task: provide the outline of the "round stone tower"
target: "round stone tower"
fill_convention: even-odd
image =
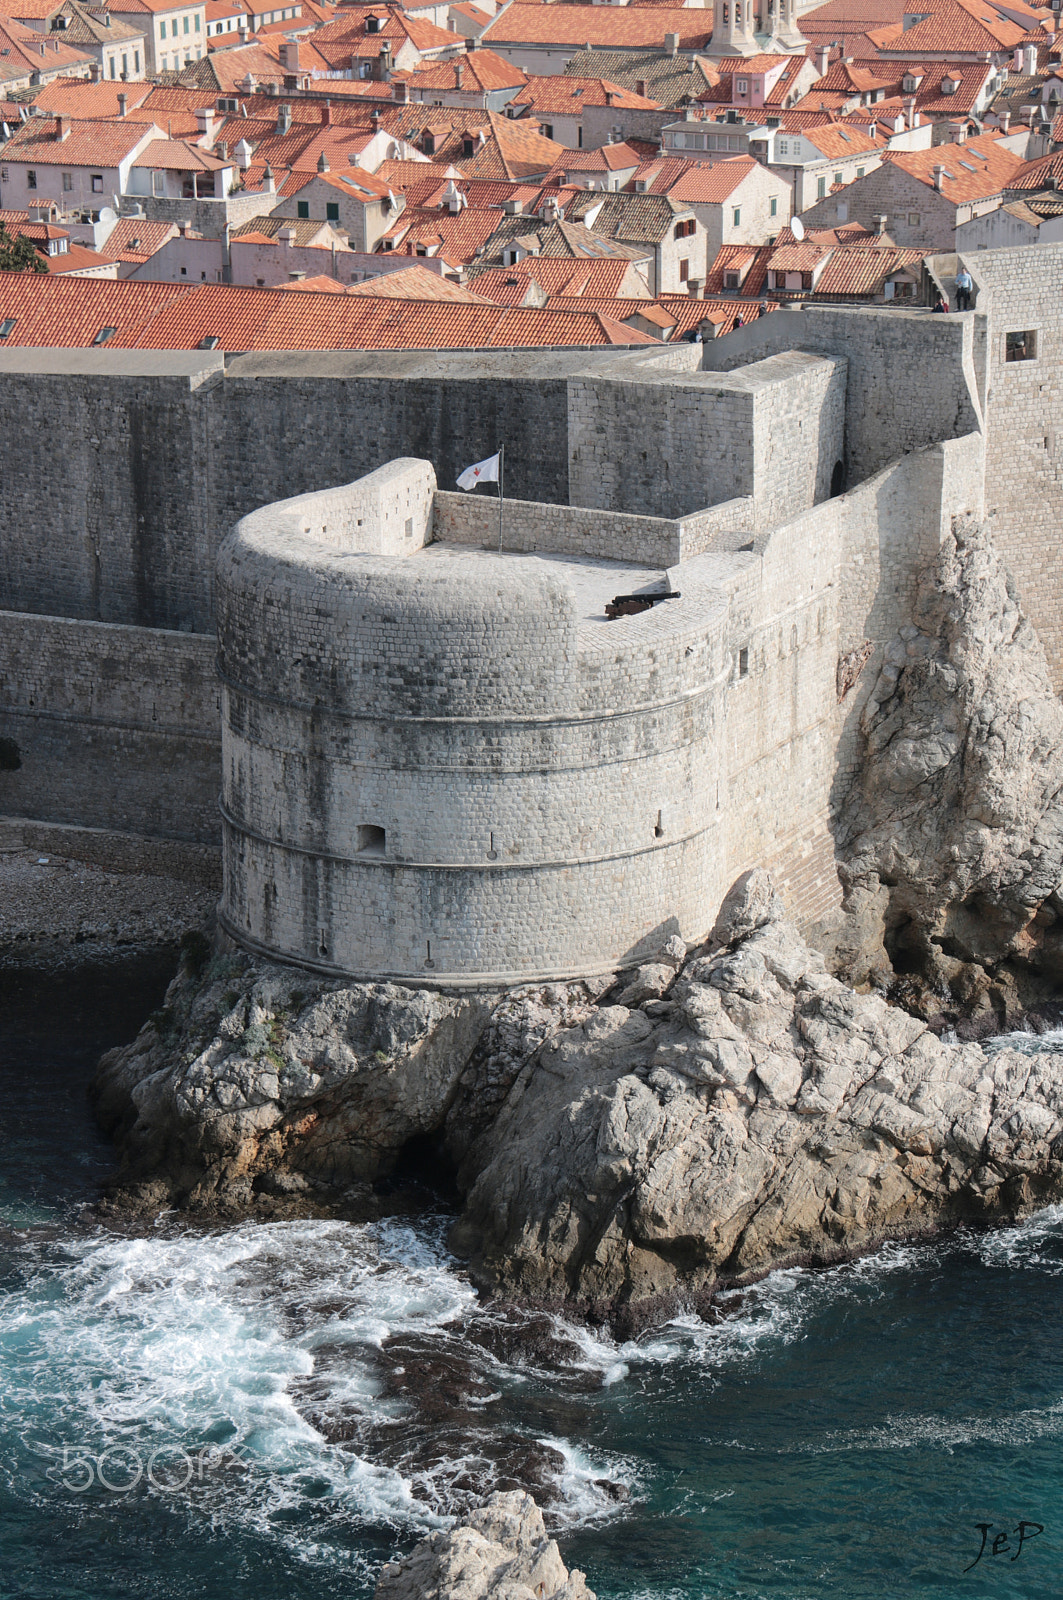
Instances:
[[[672,932],[695,938],[705,932],[707,879],[716,882],[716,794],[709,688],[727,667],[683,598],[610,623],[601,614],[616,585],[614,563],[489,553],[476,545],[430,544],[434,475],[428,463],[402,459],[347,487],[267,506],[238,523],[218,555],[217,604],[223,716],[224,929],[238,944],[321,971],[450,986],[482,986],[594,974],[652,953]]]

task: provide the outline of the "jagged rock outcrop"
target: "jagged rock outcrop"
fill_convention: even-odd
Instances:
[[[1043,996],[1063,980],[1063,706],[1052,690],[1043,649],[986,531],[971,522],[955,527],[934,567],[921,577],[910,623],[886,648],[884,664],[860,717],[864,749],[860,778],[842,811],[836,842],[848,890],[849,926],[839,942],[837,968],[858,983],[891,966],[920,971],[939,992],[970,1008],[996,982],[996,1010]]]
[[[953,1220],[1006,1215],[1063,1193],[1063,1056],[942,1043],[922,1022],[873,994],[858,994],[831,976],[787,921],[764,873],[747,874],[726,901],[713,935],[721,947],[688,962],[667,999],[636,1010],[606,1004],[581,1024],[552,1036],[523,1070],[497,1119],[471,1149],[460,1176],[468,1197],[452,1240],[481,1282],[512,1294],[602,1302],[709,1290],[718,1279],[753,1275],[790,1259],[829,1260],[894,1234]]]
[[[380,1573],[374,1600],[596,1600],[582,1573],[566,1570],[556,1543],[546,1535],[541,1512],[533,1499],[524,1492],[492,1494],[486,1504],[470,1513],[449,1531],[435,1531],[400,1562],[386,1564]]]
[[[102,1058],[93,1089],[98,1116],[120,1145],[125,1198],[132,1201],[141,1182],[144,1204],[177,1203],[196,1210],[262,1208],[295,1196],[326,1197],[387,1175],[411,1138],[444,1130],[456,1159],[496,1111],[524,1062],[551,1030],[589,1014],[604,982],[556,984],[499,994],[449,996],[395,985],[323,983],[298,970],[240,957],[220,957],[195,976],[186,966],[168,990],[165,1006],[146,1023],[134,1043]]]

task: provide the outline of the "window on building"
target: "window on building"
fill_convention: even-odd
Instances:
[[[687,259],[679,260],[679,282],[684,283],[689,282],[689,262]]]
[[[734,207],[732,214],[732,222],[734,227],[740,226],[741,220],[741,209],[738,207]]]
[[[739,649],[738,660],[738,676],[743,679],[749,675],[749,651],[747,647]]]
[[[774,218],[777,214],[777,196],[771,196],[769,204],[769,215]]]
[[[744,95],[748,93],[748,80],[742,78],[736,79],[736,88],[738,93]]]
[[[740,135],[728,135],[728,141],[727,146],[728,150],[742,150],[742,139]]]
[[[912,227],[918,227],[920,223],[920,214],[917,212],[909,212],[907,217],[908,225]]]
[[[297,217],[301,219],[309,219],[309,201],[297,201]]]
[[[141,69],[140,64],[139,51],[134,51],[134,71],[139,74]]]
[[[113,56],[109,59],[110,75],[111,80],[115,80],[117,76],[116,67],[116,60]]]
[[[361,854],[384,855],[386,847],[386,831],[383,827],[372,825],[360,825],[357,829],[357,852]]]
[[[338,222],[340,218],[339,206],[338,202],[326,202],[326,219],[331,222]]]
[[[1009,363],[1035,360],[1037,355],[1037,334],[1035,330],[1022,330],[1024,331],[1006,332],[1005,337],[1005,361]]]
[[[577,125],[577,148],[582,149],[583,147],[583,129],[582,125]]]
[[[72,180],[72,174],[69,172],[62,172],[62,190],[66,193],[72,192],[73,185]]]
[[[182,265],[179,270],[179,274],[183,276],[187,276],[187,266]]]
[[[194,17],[194,31],[199,32],[200,30],[200,15],[197,13]]]
[[[844,181],[844,175],[842,171],[835,171],[834,176],[834,183],[838,185],[842,185]]]
[[[103,193],[103,178],[102,174],[92,174],[91,181],[92,193]]]
[[[856,169],[856,176],[858,179],[864,177],[865,175],[866,168],[861,166]]]
[[[159,29],[159,34],[161,39],[166,39],[166,25],[165,20],[160,22]]]
[[[787,155],[789,147],[787,139],[779,138],[776,143],[776,154],[781,157]]]
[[[212,350],[217,348],[220,344],[220,340],[219,336],[211,335],[205,335],[199,342],[198,348],[205,350]]]
[[[552,140],[554,136],[553,125],[544,123],[542,126],[542,132],[544,137]]]
[[[190,32],[190,20],[186,13],[183,19],[183,30],[186,35]]]
[[[463,138],[462,145],[462,154],[463,158],[472,158],[476,153],[476,142],[474,138],[468,136]]]
[[[802,290],[811,290],[813,286],[813,277],[811,272],[803,272],[801,275]]]
[[[26,185],[29,190],[37,190],[37,178],[35,170],[27,170],[26,177]]]
[[[826,180],[825,176],[820,176],[817,181],[817,198],[825,198],[826,194]]]

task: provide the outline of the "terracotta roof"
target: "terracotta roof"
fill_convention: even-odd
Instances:
[[[622,109],[658,109],[659,102],[641,95],[606,78],[584,78],[563,74],[552,76],[535,76],[528,79],[526,85],[509,103],[513,105],[528,105],[538,115],[578,114],[583,107],[612,105]]]
[[[951,201],[961,203],[988,197],[1009,188],[1015,176],[1024,165],[1020,158],[1001,146],[993,136],[982,135],[963,144],[950,144],[912,152],[885,151],[883,159],[930,187],[935,187],[934,167],[943,166],[942,193]]]
[[[455,162],[467,176],[509,180],[523,179],[543,175],[564,155],[564,147],[522,123],[490,111],[465,108],[437,108],[420,105],[411,105],[384,111],[380,124],[393,136],[419,147],[425,129],[437,134],[437,145],[432,158],[439,163]],[[464,141],[467,136],[478,136],[481,131],[485,136],[483,144],[469,155],[464,155]]]
[[[1063,182],[1063,151],[1058,151],[1031,161],[1022,163],[1008,179],[1005,186],[1008,192],[1034,193],[1046,189],[1050,178]]]
[[[626,143],[617,143],[590,150],[570,151],[556,165],[558,170],[565,172],[573,171],[584,172],[612,172],[629,169],[634,170],[643,164],[641,155]]]
[[[657,243],[667,236],[676,218],[688,210],[687,206],[674,201],[670,197],[651,194],[611,193],[603,194],[599,191],[581,192],[570,202],[567,212],[568,221],[579,221],[591,208],[599,207],[593,226],[595,233],[620,241]]]
[[[99,251],[101,257],[135,263],[150,259],[172,237],[176,236],[178,230],[174,223],[148,221],[143,218],[119,218]]]
[[[648,191],[654,194],[666,194],[679,203],[688,206],[695,203],[714,203],[726,201],[737,187],[755,170],[763,170],[758,162],[751,156],[738,156],[713,163],[666,159],[658,163]]]
[[[492,298],[450,281],[443,276],[419,265],[412,265],[399,271],[382,273],[347,289],[346,293],[355,297],[401,299],[472,304],[495,304]]]
[[[479,49],[452,60],[427,62],[410,75],[407,81],[411,90],[423,91],[436,90],[456,90],[459,86],[457,80],[459,66],[461,70],[461,90],[467,91],[477,88],[486,92],[526,84],[527,78],[521,70],[489,49]]]
[[[802,136],[829,159],[885,151],[888,141],[884,138],[873,138],[862,129],[848,125],[844,127],[838,124],[821,124],[802,129]]]
[[[493,267],[476,276],[477,291],[499,303],[519,303],[532,283],[536,283],[552,297],[562,296],[574,299],[580,297],[615,298],[624,284],[637,270],[629,260],[595,258],[576,261],[571,258],[541,257],[524,259],[514,267]]]
[[[127,281],[99,281],[47,275],[8,274],[0,285],[0,318],[15,318],[7,346],[93,346],[102,328],[116,329],[107,341],[111,348],[194,349],[215,338],[221,350],[538,348],[646,344],[654,341],[604,316],[583,310],[570,312],[460,303],[326,294],[292,294],[279,290],[217,285],[178,286]]]
[[[922,248],[851,248],[835,250],[816,283],[815,296],[847,296],[866,297],[880,294],[886,278],[903,268],[914,268],[918,279],[920,264],[929,252]]]
[[[61,114],[82,119],[116,118],[119,111],[118,94],[125,93],[128,110],[133,111],[145,101],[154,90],[151,82],[127,83],[102,81],[95,83],[73,78],[62,78],[42,87],[34,97],[34,109],[53,115]]]
[[[610,48],[663,46],[666,34],[677,33],[681,50],[705,49],[712,37],[712,14],[685,9],[587,6],[583,5],[542,5],[513,0],[493,20],[482,36],[484,43],[585,45]]]
[[[384,237],[393,241],[394,249],[401,254],[416,255],[419,248],[431,256],[442,256],[453,265],[471,262],[479,251],[493,235],[499,225],[501,213],[495,208],[476,209],[469,207],[455,213],[435,208],[407,208]]]
[[[282,231],[293,230],[295,237],[294,243],[300,247],[308,247],[314,244],[323,236],[331,236],[334,232],[339,236],[339,230],[328,222],[314,219],[288,218],[274,215],[264,216],[259,214],[233,231],[231,237],[233,241],[249,242],[253,238],[257,241],[276,243]]]
[[[55,72],[67,67],[83,66],[87,74],[93,64],[93,57],[66,44],[61,34],[44,34],[37,32],[8,16],[0,16],[0,81],[26,77],[26,73]]]
[[[219,171],[236,163],[223,160],[185,140],[158,139],[150,142],[146,147],[133,161],[132,166],[162,170],[185,171]]]
[[[931,14],[903,32],[903,48],[909,55],[923,52],[982,53],[1014,48],[1025,37],[1026,28],[1007,19],[982,0],[935,0]]]
[[[150,125],[127,119],[105,120],[100,119],[70,120],[68,136],[61,143],[57,138],[58,120],[51,117],[34,118],[21,126],[4,147],[4,160],[53,166],[116,167],[150,134]]]
[[[278,289],[289,292],[296,291],[343,294],[347,292],[346,286],[327,275],[322,274],[277,285]]]

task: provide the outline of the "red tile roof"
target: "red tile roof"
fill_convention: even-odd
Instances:
[[[34,117],[20,127],[4,147],[4,159],[43,166],[115,167],[150,135],[151,125],[129,119],[104,120],[100,119],[70,120],[67,137],[61,141],[57,138],[58,119]]]
[[[489,49],[478,49],[454,59],[427,62],[411,74],[407,80],[410,90],[420,92],[462,89],[464,93],[477,88],[486,92],[525,84],[528,78],[519,68]],[[458,68],[462,78],[458,85]]]
[[[608,317],[583,309],[573,312],[462,303],[324,294],[292,295],[279,290],[217,285],[189,286],[8,274],[0,284],[0,318],[15,318],[7,346],[92,346],[102,328],[116,329],[107,342],[112,348],[197,349],[213,337],[223,350],[536,348],[644,344],[654,342]]]
[[[93,64],[93,58],[84,52],[67,45],[60,34],[44,34],[37,32],[8,16],[0,16],[0,81],[24,78],[27,73],[55,72],[65,68],[82,66],[87,74]]]
[[[712,12],[656,6],[651,8],[574,5],[542,5],[513,0],[498,13],[482,36],[484,43],[530,44],[539,43],[592,48],[662,46],[668,33],[678,34],[680,50],[703,49],[712,38]]]
[[[943,166],[942,194],[957,204],[995,195],[1007,188],[1025,163],[1010,151],[1000,146],[996,138],[985,134],[961,144],[939,145],[926,150],[910,152],[885,151],[884,161],[894,165],[926,185],[935,187],[935,166]]]
[[[538,116],[570,114],[577,115],[583,107],[611,105],[623,109],[659,109],[659,103],[603,78],[588,78],[562,74],[553,76],[534,76],[529,78],[525,87],[514,96],[510,104],[530,106]]]
[[[118,94],[125,94],[129,111],[133,111],[151,95],[154,86],[149,82],[127,83],[101,81],[97,83],[71,78],[62,78],[41,88],[34,97],[34,109],[53,115],[62,114],[83,119],[116,118],[119,111]]]

